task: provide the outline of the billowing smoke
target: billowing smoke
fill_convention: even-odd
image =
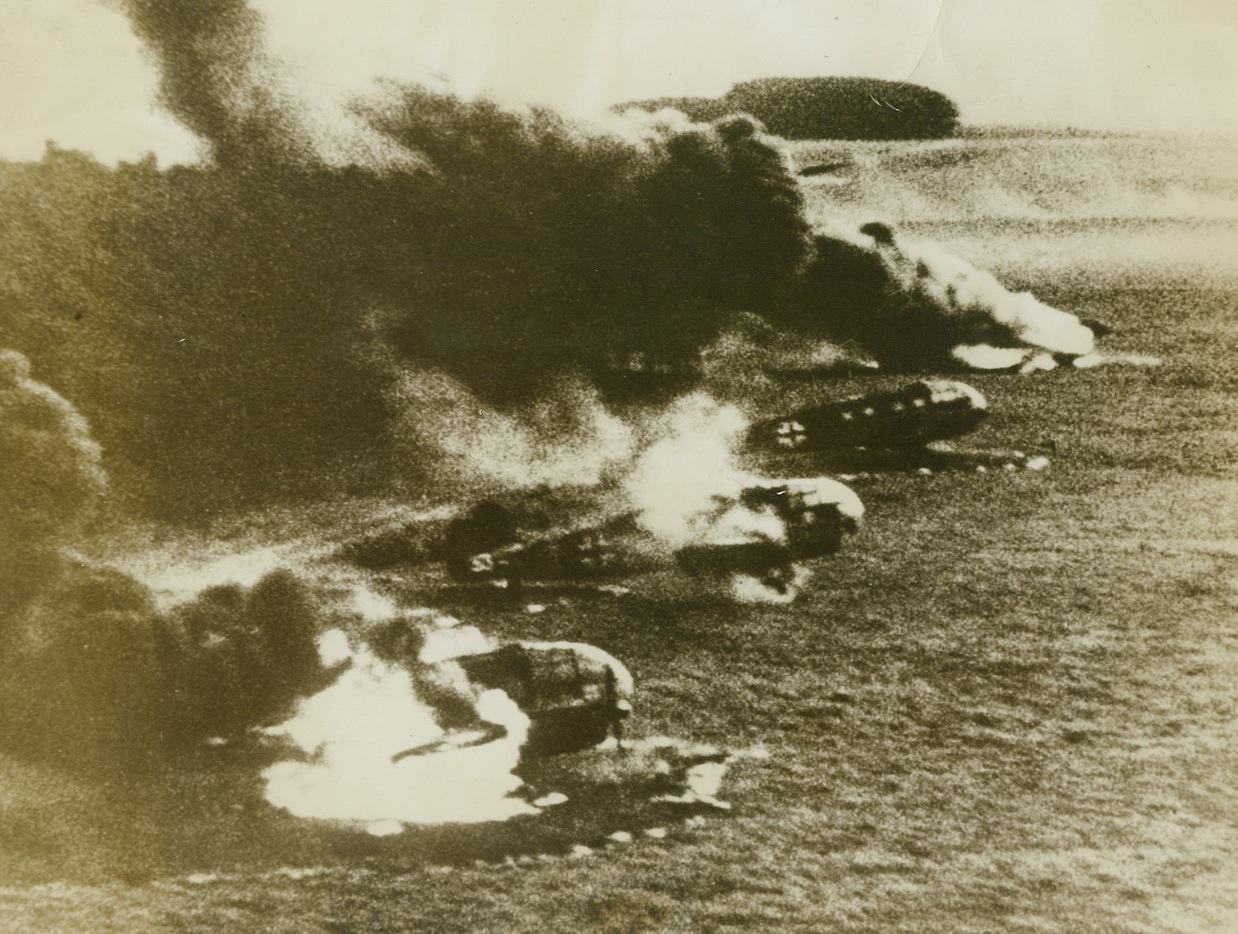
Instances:
[[[676,115],[635,118],[616,130],[573,124],[545,110],[511,113],[485,101],[468,102],[415,89],[401,89],[372,109],[374,125],[409,150],[424,154],[432,168],[390,192],[408,227],[382,230],[384,256],[406,268],[376,270],[366,287],[378,287],[387,313],[386,339],[400,354],[424,365],[448,370],[486,401],[528,401],[565,373],[623,370],[634,362],[683,365],[716,335],[727,309],[768,303],[794,276],[807,256],[807,228],[800,214],[800,197],[779,149],[748,119],[712,126],[691,124]]]
[[[347,284],[387,311],[387,336],[404,355],[454,372],[485,395],[537,388],[543,377],[583,363],[605,363],[636,354],[688,354],[715,333],[720,306],[767,302],[803,264],[808,245],[801,198],[782,149],[751,120],[737,116],[713,125],[692,123],[674,111],[616,119],[608,127],[571,122],[548,110],[508,111],[491,102],[390,84],[347,109],[356,143],[377,135],[406,158],[402,165],[356,147],[347,172],[329,172],[321,125],[308,116],[307,103],[281,91],[282,71],[265,54],[260,17],[239,0],[197,0],[175,5],[125,0],[136,30],[160,60],[163,103],[210,146],[216,163],[244,175],[256,187],[313,199],[336,218],[322,234],[353,259]]]
[[[858,230],[816,237],[816,257],[806,277],[801,314],[817,320],[819,327],[839,341],[857,343],[884,364],[911,369],[966,367],[980,369],[1014,368],[1041,354],[1079,358],[1094,351],[1094,332],[1074,315],[1045,305],[1029,293],[1012,293],[990,275],[933,243],[901,237],[887,224],[873,222]]]
[[[59,549],[73,543],[84,511],[104,486],[97,451],[85,422],[62,397],[30,378],[26,359],[6,351],[0,397],[0,448],[12,470],[4,474],[5,592],[0,700],[0,749],[74,772],[138,774],[211,745],[252,744],[256,728],[271,727],[267,736],[285,736],[317,758],[279,763],[266,774],[270,801],[300,816],[427,822],[492,819],[535,810],[509,795],[521,782],[512,774],[530,721],[502,692],[476,693],[452,656],[495,647],[475,629],[398,613],[390,602],[358,590],[350,603],[311,588],[286,569],[269,570],[250,585],[212,580],[229,577],[227,565],[217,562],[199,573],[203,589],[169,606],[160,606],[162,594],[120,570],[92,565]],[[504,727],[500,740],[478,748],[392,763],[393,752],[434,742],[448,729],[477,721]],[[382,659],[363,644],[352,650],[337,625],[357,629],[366,618],[387,620],[387,630],[405,635],[394,642],[371,624]]]
[[[206,741],[225,742],[243,738],[250,729],[284,717],[298,697],[318,689],[327,676],[319,662],[313,639],[324,622],[324,609],[307,588],[287,571],[272,572],[251,588],[224,586],[210,588],[188,603],[168,612],[158,610],[152,593],[134,578],[115,570],[78,564],[67,565],[10,620],[4,670],[0,680],[0,743],[7,750],[80,771],[141,768],[193,750]]]
[[[354,163],[408,165],[417,162],[408,152],[402,152],[368,128],[362,120],[337,108],[322,108],[292,91],[285,68],[266,52],[262,17],[243,0],[188,0],[172,5],[153,0],[117,0],[139,37],[156,58],[160,72],[160,103],[208,146],[211,157],[217,164],[242,172],[269,170],[276,166],[346,165]]]
[[[123,571],[92,565],[69,549],[84,540],[84,524],[106,487],[99,451],[86,422],[66,399],[32,378],[29,361],[13,351],[0,352],[0,546],[0,746],[37,758],[84,768],[137,765],[213,737],[233,737],[277,715],[321,674],[313,641],[323,610],[307,589],[285,570],[268,574],[251,587],[215,586],[173,610],[161,612],[150,589]]]
[[[602,126],[574,122],[542,108],[513,110],[420,87],[381,85],[367,99],[334,108],[297,96],[290,72],[266,52],[261,17],[242,0],[117,0],[160,66],[163,105],[203,139],[205,163],[161,172],[152,160],[113,169],[53,148],[38,165],[0,167],[6,224],[1,231],[0,342],[30,353],[37,346],[49,379],[75,397],[96,430],[117,489],[158,513],[177,518],[277,499],[434,490],[436,482],[491,477],[498,483],[595,477],[625,453],[625,431],[600,404],[658,387],[680,393],[701,376],[732,395],[741,390],[730,366],[774,354],[780,337],[765,335],[755,356],[737,345],[727,323],[763,319],[780,330],[810,337],[809,366],[852,359],[822,342],[852,342],[894,365],[958,359],[954,346],[1039,341],[1038,314],[989,300],[988,282],[902,244],[813,236],[783,146],[742,114],[698,124],[673,111],[628,114]],[[493,443],[493,454],[471,455],[478,437]]]
[[[260,17],[238,0],[168,4],[134,0],[121,4],[160,64],[164,106],[201,136],[211,156],[204,165],[159,171],[151,161],[110,170],[84,157],[51,150],[42,164],[9,168],[5,213],[17,220],[0,232],[0,256],[17,257],[0,292],[11,313],[0,324],[0,341],[44,353],[50,373],[84,402],[121,487],[172,515],[278,497],[383,490],[415,473],[426,451],[406,452],[410,434],[450,440],[444,425],[465,422],[472,395],[484,407],[514,408],[553,394],[568,381],[692,363],[732,310],[767,305],[790,287],[809,254],[800,193],[780,146],[745,117],[704,126],[669,112],[589,127],[540,109],[513,111],[420,88],[384,86],[366,101],[324,119],[286,89],[283,71],[263,50]],[[433,426],[408,432],[428,394]]]
[[[59,550],[73,541],[106,487],[106,478],[101,466],[101,452],[81,415],[53,389],[32,379],[29,361],[16,351],[0,350],[0,493],[0,625],[44,578],[55,571],[61,561]]]
[[[656,440],[640,457],[624,483],[641,525],[672,548],[716,537],[722,540],[735,534],[758,533],[777,540],[783,537],[780,525],[774,517],[757,515],[737,505],[739,493],[749,478],[737,468],[735,450],[748,422],[735,406],[721,405],[705,395],[685,396],[666,412]]]
[[[398,463],[419,465],[419,474],[413,480],[430,480],[437,491],[476,494],[477,490],[526,488],[544,485],[587,485],[599,483],[607,472],[630,458],[634,443],[632,428],[609,412],[593,387],[577,377],[563,376],[548,395],[516,412],[504,411],[477,398],[463,383],[446,373],[405,365],[392,380],[388,396],[393,408],[393,444]],[[412,487],[401,478],[396,478],[397,486]]]
[[[720,404],[707,395],[695,394],[682,398],[663,414],[655,432],[658,439],[643,452],[624,481],[624,488],[637,513],[637,521],[665,549],[698,548],[704,556],[713,550],[717,559],[706,558],[707,565],[726,566],[727,559],[721,556],[726,548],[768,544],[781,551],[789,544],[787,518],[771,508],[746,502],[742,491],[764,481],[739,467],[737,452],[749,422],[735,406]],[[790,603],[810,576],[805,565],[791,562],[788,550],[785,568],[766,568],[757,573],[737,566],[725,575],[732,598],[749,603]]]
[[[271,88],[273,73],[262,52],[261,17],[242,0],[215,0],[169,5],[147,0],[128,0],[122,4],[137,34],[157,56],[161,67],[160,101],[170,113],[212,146],[216,159],[229,164],[244,162],[264,153],[295,151],[302,140],[297,139],[297,128],[286,118]]]

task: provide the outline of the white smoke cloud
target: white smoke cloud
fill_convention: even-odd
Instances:
[[[892,248],[878,244],[878,248],[903,289],[929,302],[949,317],[963,319],[972,316],[982,316],[1009,330],[1013,339],[1025,345],[1054,353],[1082,355],[1093,351],[1094,335],[1075,315],[1048,306],[1027,292],[1011,293],[992,276],[931,241],[905,241],[900,238]]]
[[[289,547],[261,546],[243,552],[232,552],[196,560],[168,563],[164,555],[155,553],[137,556],[128,556],[121,562],[126,569],[152,590],[160,609],[188,601],[209,587],[231,584],[252,588],[262,577],[278,569],[289,565]]]
[[[625,480],[625,487],[644,527],[673,548],[700,540],[729,509],[725,504],[735,499],[745,484],[746,475],[735,464],[735,448],[747,427],[747,420],[736,406],[720,405],[706,395],[696,394],[681,398],[666,411],[657,430],[658,439],[644,451]],[[738,518],[730,517],[728,523],[739,523]]]
[[[638,458],[623,484],[642,526],[669,551],[689,545],[727,546],[745,542],[787,543],[785,521],[769,509],[752,509],[738,502],[741,491],[761,480],[738,467],[737,448],[748,427],[748,420],[735,406],[721,404],[705,394],[694,394],[680,398],[663,413],[657,425],[655,440]],[[726,575],[725,588],[732,598],[744,603],[791,603],[810,575],[805,566],[794,565],[787,578],[776,582],[738,572]]]

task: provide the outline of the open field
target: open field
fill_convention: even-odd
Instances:
[[[413,834],[374,842],[268,815],[190,803],[179,818],[174,793],[160,793],[157,812],[141,810],[142,793],[79,789],[5,760],[10,830],[26,814],[24,843],[2,842],[9,887],[0,889],[0,929],[16,931],[896,931],[1233,931],[1238,927],[1238,225],[1233,220],[961,219],[907,223],[1063,309],[1113,325],[1105,350],[1161,356],[1165,365],[974,377],[994,414],[967,445],[1049,452],[1047,471],[887,475],[855,482],[868,510],[866,527],[835,556],[818,562],[801,598],[790,607],[631,597],[568,600],[536,615],[490,606],[461,608],[468,620],[499,636],[590,641],[627,662],[637,680],[636,736],[667,734],[734,748],[764,745],[770,758],[736,761],[722,790],[734,811],[671,826],[663,839],[640,836],[652,818],[614,807],[567,829],[494,829],[495,845],[481,843],[485,830]],[[823,382],[791,390],[795,403],[894,384],[888,377]],[[592,855],[503,862],[542,834],[548,851],[573,842],[595,847]],[[43,811],[30,811],[13,789],[45,781]],[[602,845],[612,830],[637,830],[634,843]],[[91,811],[100,824],[76,835],[76,818]]]

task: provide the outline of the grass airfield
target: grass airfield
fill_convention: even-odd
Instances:
[[[266,812],[240,787],[236,808],[201,776],[169,782],[169,791],[86,789],[5,759],[6,788],[40,786],[41,811],[11,799],[6,861],[0,927],[14,931],[921,931],[1230,931],[1238,929],[1238,497],[1238,227],[1216,221],[1101,224],[1063,238],[1056,223],[912,225],[1054,305],[1113,325],[1104,350],[1160,356],[1164,365],[971,377],[994,413],[965,446],[1052,451],[1048,470],[884,474],[854,483],[868,510],[865,527],[835,556],[813,563],[813,578],[789,607],[638,595],[572,599],[534,615],[492,604],[460,609],[466,620],[502,637],[591,641],[628,663],[638,683],[633,736],[671,735],[734,749],[762,746],[770,756],[736,760],[721,791],[733,810],[692,815],[647,812],[618,794],[598,793],[594,807],[498,827],[430,829],[379,840]],[[900,384],[883,375],[795,386],[791,404]],[[619,829],[633,832],[632,843],[606,842]]]

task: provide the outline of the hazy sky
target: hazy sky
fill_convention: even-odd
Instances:
[[[1185,130],[1238,129],[1238,0],[252,0],[268,19],[270,47],[287,66],[295,85],[317,96],[363,91],[378,76],[418,81],[435,74],[463,94],[487,90],[506,99],[545,102],[584,116],[624,99],[681,94],[720,94],[734,81],[766,75],[864,75],[924,84],[953,96],[968,123],[1065,124],[1084,127]],[[122,16],[98,0],[1,0],[0,5],[0,158],[38,158],[47,138],[110,161],[154,150],[163,161],[193,159],[195,142],[154,106],[156,74]]]

